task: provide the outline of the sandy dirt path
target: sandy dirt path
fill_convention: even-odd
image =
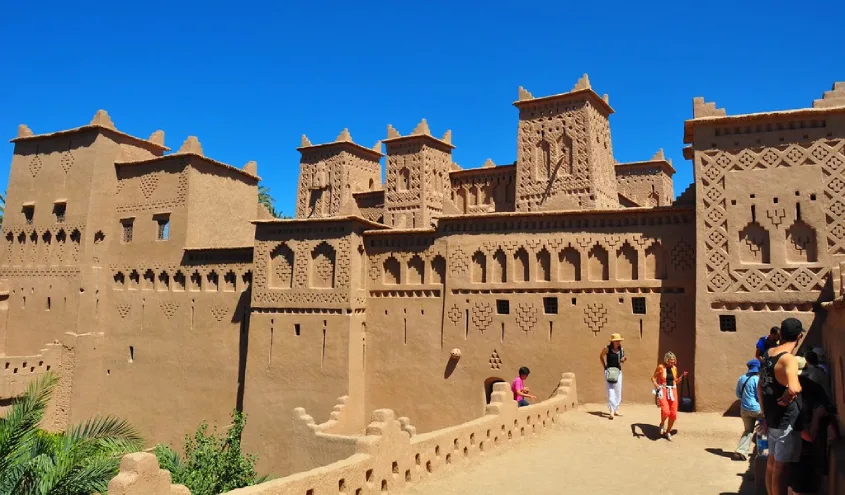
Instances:
[[[579,410],[564,414],[562,423],[555,429],[488,456],[474,458],[406,489],[400,493],[408,495],[509,494],[555,494],[578,495],[583,494],[726,495],[730,494],[749,495],[755,490],[753,480],[744,476],[749,463],[730,460],[727,454],[735,449],[742,427],[740,418],[728,418],[708,413],[680,414],[675,427],[677,431],[671,442],[658,437],[659,412],[655,406],[623,405],[622,416],[610,421],[604,414],[605,407],[597,405],[583,405]]]

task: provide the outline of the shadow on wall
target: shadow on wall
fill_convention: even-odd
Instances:
[[[234,323],[240,323],[239,342],[238,383],[236,395],[236,408],[238,412],[243,412],[247,358],[248,354],[249,332],[250,312],[251,290],[251,284],[248,289],[241,293],[232,321]]]

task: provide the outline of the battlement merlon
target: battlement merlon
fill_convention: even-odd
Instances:
[[[21,124],[18,129],[18,135],[9,141],[14,143],[47,139],[66,136],[91,130],[96,130],[103,133],[146,149],[158,156],[160,156],[171,149],[164,145],[163,131],[156,131],[147,139],[137,137],[118,130],[104,110],[99,110],[89,124],[82,126],[65,130],[42,134],[36,134],[32,132],[30,128],[25,125]]]

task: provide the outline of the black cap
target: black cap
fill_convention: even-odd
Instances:
[[[787,318],[781,323],[780,330],[781,335],[784,340],[788,341],[792,341],[796,340],[798,336],[802,334],[804,330],[802,324],[798,319],[792,318]]]

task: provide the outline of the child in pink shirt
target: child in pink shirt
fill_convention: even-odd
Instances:
[[[528,378],[530,371],[528,367],[521,367],[519,370],[519,375],[512,383],[512,389],[514,400],[518,402],[518,407],[528,406],[529,404],[526,398],[536,399],[536,396],[530,394],[528,389],[523,382]]]

